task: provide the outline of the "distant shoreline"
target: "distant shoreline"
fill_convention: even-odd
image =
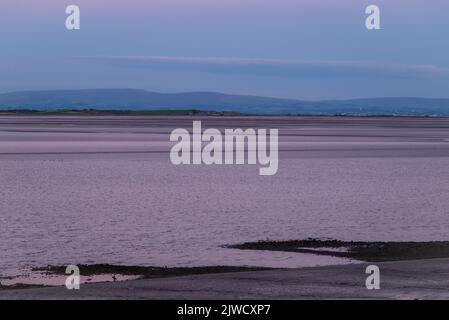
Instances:
[[[140,111],[134,110],[107,110],[85,109],[72,109],[50,110],[46,111],[29,109],[14,109],[12,110],[0,110],[0,116],[50,116],[54,115],[59,116],[199,116],[214,117],[218,116],[241,117],[255,117],[272,118],[281,117],[301,117],[310,118],[315,117],[326,118],[335,118],[339,117],[352,118],[412,118],[416,119],[423,118],[441,118],[445,119],[449,117],[445,115],[419,115],[407,114],[399,115],[371,114],[367,115],[345,114],[260,114],[256,113],[252,114],[235,111],[206,111],[193,109],[153,110],[144,110]]]
[[[194,115],[207,116],[242,116],[243,114],[236,112],[232,112],[204,111],[191,109],[185,110],[145,110],[141,111],[129,110],[107,110],[85,109],[72,109],[50,110],[46,111],[29,109],[18,109],[16,110],[0,110],[0,115],[22,115],[26,116],[41,115],[52,115],[75,116],[105,116],[109,115],[113,116],[118,115],[129,115],[152,116],[190,116]]]

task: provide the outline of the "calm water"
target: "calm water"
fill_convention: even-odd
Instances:
[[[286,253],[241,251],[221,248],[222,245],[266,239],[298,239],[312,237],[354,240],[449,240],[449,121],[391,122],[382,119],[366,123],[313,120],[302,121],[268,122],[268,126],[281,128],[281,154],[278,174],[272,177],[258,176],[258,166],[172,166],[168,157],[168,133],[173,127],[191,127],[191,119],[175,121],[160,119],[148,122],[132,119],[60,120],[52,118],[0,118],[0,274],[16,274],[20,268],[52,264],[105,263],[166,266],[223,265],[251,265],[293,267],[348,262],[341,259]],[[265,119],[240,121],[208,120],[211,126],[238,126],[267,127]]]

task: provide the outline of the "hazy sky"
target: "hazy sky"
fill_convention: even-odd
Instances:
[[[36,89],[116,88],[139,88],[163,92],[196,91],[210,91],[308,99],[330,99],[360,97],[403,96],[449,97],[449,0],[157,0],[0,0],[0,92]],[[73,3],[81,8],[81,30],[69,31],[65,29],[65,7]],[[381,30],[366,30],[365,25],[365,8],[372,3],[381,8]]]

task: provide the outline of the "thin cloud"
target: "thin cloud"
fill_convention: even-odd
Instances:
[[[220,57],[180,57],[158,56],[104,56],[92,58],[95,62],[112,66],[157,69],[181,71],[206,72],[210,73],[244,75],[304,78],[321,78],[325,77],[336,78],[374,78],[378,77],[397,78],[432,78],[449,76],[449,70],[435,65],[404,64],[398,63],[363,61],[337,61],[303,60],[257,59],[226,58]]]

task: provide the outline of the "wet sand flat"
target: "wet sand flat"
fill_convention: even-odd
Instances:
[[[259,117],[199,117],[51,116],[0,116],[0,224],[7,227],[2,232],[0,244],[0,275],[16,275],[21,268],[54,265],[103,263],[160,266],[184,266],[233,265],[293,268],[348,263],[347,259],[286,252],[244,251],[221,247],[225,245],[268,239],[279,240],[314,238],[330,238],[352,241],[417,241],[446,240],[449,233],[449,173],[449,119],[439,118]],[[192,128],[192,120],[202,120],[204,128],[279,128],[280,136],[279,172],[273,177],[258,176],[258,166],[173,166],[169,160],[169,133],[175,128]]]
[[[0,116],[0,155],[4,158],[19,156],[45,156],[50,157],[61,153],[70,157],[81,153],[88,158],[96,157],[119,158],[124,154],[142,158],[139,154],[150,154],[154,157],[167,152],[172,144],[168,140],[168,136],[173,129],[178,128],[191,129],[193,120],[202,120],[203,130],[210,127],[219,129],[232,128],[280,128],[280,149],[287,158],[320,157],[328,158],[337,157],[427,157],[448,156],[449,128],[449,118],[399,118],[389,117],[373,118],[351,117],[203,117],[119,116]]]
[[[234,273],[198,275],[168,278],[134,280],[121,282],[82,285],[80,290],[68,290],[64,287],[28,289],[0,291],[0,299],[198,299],[202,300],[215,299],[264,299],[268,300],[279,299],[449,299],[449,259],[430,259],[426,260],[385,262],[378,264],[381,276],[379,290],[367,290],[365,284],[366,277],[365,272],[367,264],[357,264],[297,269],[242,272]]]

